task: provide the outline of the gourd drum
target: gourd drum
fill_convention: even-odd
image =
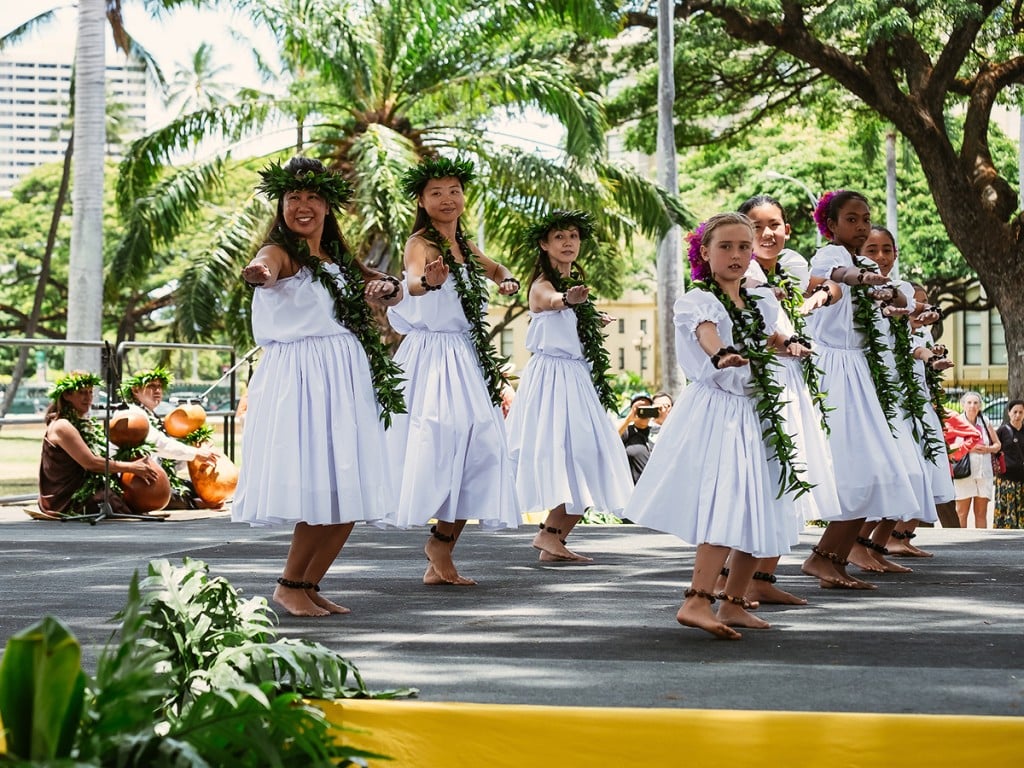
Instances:
[[[151,483],[147,483],[133,473],[129,472],[121,474],[121,481],[125,501],[134,513],[141,514],[162,510],[169,503],[171,496],[171,485],[166,473],[154,457],[150,456],[144,460],[158,468],[157,478]]]
[[[109,427],[109,437],[111,442],[121,448],[132,448],[140,446],[145,440],[149,432],[150,424],[148,417],[145,412],[138,408],[131,406],[125,409],[114,412],[111,417]]]
[[[175,438],[183,438],[206,423],[206,412],[200,405],[193,403],[184,403],[177,406],[169,412],[164,421],[164,426],[168,435]]]
[[[213,506],[219,505],[232,496],[238,483],[239,471],[227,456],[217,452],[215,465],[204,464],[196,458],[188,463],[190,477],[198,495],[207,504]]]

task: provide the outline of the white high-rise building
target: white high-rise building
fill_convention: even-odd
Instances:
[[[70,133],[70,92],[72,64],[53,61],[29,60],[22,49],[19,58],[0,55],[0,195],[7,195],[25,173],[42,164],[62,160]],[[141,65],[107,64],[108,113],[118,118],[117,136],[123,141],[131,140],[146,131],[146,73]],[[122,145],[110,144],[107,152],[113,157],[119,157]]]

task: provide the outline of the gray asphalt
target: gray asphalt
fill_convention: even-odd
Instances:
[[[587,526],[573,536],[573,548],[596,557],[593,566],[542,565],[531,548],[532,526],[493,534],[468,527],[456,552],[461,572],[481,582],[472,588],[422,586],[424,530],[384,530],[359,526],[323,584],[325,594],[352,608],[353,614],[320,619],[280,618],[280,634],[325,643],[356,664],[371,688],[417,687],[423,700],[523,704],[855,712],[1021,715],[1024,695],[1024,531],[921,529],[916,544],[935,553],[934,559],[909,561],[913,574],[879,576],[877,592],[821,590],[798,569],[819,532],[808,528],[796,550],[779,565],[780,586],[811,600],[805,607],[763,607],[758,613],[773,624],[772,630],[745,630],[743,640],[729,643],[678,625],[673,618],[691,569],[695,549],[670,536],[633,526]],[[160,523],[62,523],[22,520],[0,523],[3,589],[0,593],[0,642],[47,613],[67,622],[82,642],[87,670],[115,627],[112,617],[123,605],[129,579],[152,559],[200,558],[247,595],[269,596],[286,554],[290,532],[282,529],[249,529],[222,516]]]

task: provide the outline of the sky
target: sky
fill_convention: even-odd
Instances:
[[[126,27],[140,44],[152,54],[169,81],[179,65],[185,65],[202,42],[210,43],[214,56],[214,65],[227,67],[221,78],[234,86],[262,87],[250,52],[254,46],[272,59],[273,40],[269,33],[254,29],[245,17],[226,10],[212,11],[183,8],[156,20],[150,19],[139,2],[122,2],[122,13]],[[30,58],[44,61],[71,62],[74,54],[76,10],[68,0],[0,0],[0,35],[43,12],[59,8],[56,20],[38,30],[21,44],[10,49],[7,55],[13,58]],[[552,146],[560,141],[562,131],[556,123],[539,114],[530,114],[521,119],[496,119],[493,123],[493,138],[496,142],[520,147],[547,155],[556,154]],[[162,124],[173,116],[154,93],[147,108],[152,127]],[[124,58],[114,49],[108,33],[107,63],[112,63]],[[232,34],[244,31],[249,39],[245,42],[237,40]]]

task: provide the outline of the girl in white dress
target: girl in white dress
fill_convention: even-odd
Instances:
[[[608,359],[601,330],[612,318],[596,310],[577,260],[582,242],[591,236],[593,228],[590,215],[582,211],[555,211],[528,231],[526,248],[537,254],[529,291],[530,323],[525,344],[533,355],[525,368],[508,417],[509,448],[515,470],[517,495],[523,512],[550,510],[532,542],[542,561],[591,562],[592,558],[568,550],[565,540],[588,507],[620,516],[634,487],[624,447],[606,411],[615,410],[616,400],[606,378]]]
[[[811,263],[811,290],[828,281],[831,301],[811,314],[808,324],[814,343],[815,360],[823,373],[821,384],[829,411],[830,440],[843,519],[831,521],[801,568],[804,572],[819,579],[821,586],[871,590],[875,586],[851,576],[846,572],[847,558],[867,517],[881,517],[887,510],[917,509],[917,497],[905,471],[899,447],[890,430],[889,419],[896,420],[896,397],[880,357],[889,346],[875,328],[876,302],[894,300],[893,290],[884,288],[888,278],[855,262],[855,255],[871,233],[870,209],[863,195],[847,190],[824,194],[814,214],[818,228],[832,242],[817,251]]]
[[[405,336],[394,359],[403,371],[409,415],[397,417],[388,435],[388,446],[399,489],[399,502],[387,521],[400,527],[423,525],[436,518],[424,550],[429,562],[422,580],[425,585],[472,585],[476,582],[459,574],[451,553],[469,518],[491,528],[517,528],[520,519],[501,409],[503,382],[500,360],[490,343],[485,313],[487,279],[496,282],[502,295],[516,294],[520,285],[507,269],[484,255],[463,233],[460,219],[465,207],[464,186],[473,176],[473,163],[440,157],[428,159],[405,175],[405,190],[419,203],[413,233],[407,242],[404,257],[406,297],[388,312],[393,329]]]
[[[348,197],[348,184],[316,160],[295,156],[283,167],[274,163],[262,172],[261,191],[277,201],[277,214],[267,242],[242,271],[242,278],[254,288],[252,318],[254,339],[263,347],[262,357],[249,386],[239,483],[232,508],[232,519],[252,525],[294,525],[293,535],[284,570],[272,599],[293,615],[318,616],[349,611],[319,594],[319,583],[339,554],[356,521],[381,520],[393,504],[383,428],[392,414],[405,410],[396,370],[382,343],[368,305],[389,306],[402,298],[398,280],[366,269],[346,250],[335,214]]]
[[[741,637],[732,627],[766,628],[770,625],[746,611],[745,594],[759,558],[772,558],[789,551],[795,517],[790,493],[808,490],[783,419],[778,387],[770,368],[776,365],[775,350],[785,347],[794,357],[809,354],[809,349],[777,332],[779,306],[771,291],[762,287],[749,292],[741,285],[750,261],[754,234],[750,219],[736,212],[715,215],[702,226],[699,269],[694,270],[695,286],[675,303],[677,357],[688,381],[664,425],[649,462],[625,511],[628,518],[639,524],[669,532],[697,546],[692,582],[676,615],[680,624],[698,627],[728,640]],[[734,550],[724,592],[714,595],[715,581],[730,551]],[[723,601],[717,615],[710,607],[717,597]]]

